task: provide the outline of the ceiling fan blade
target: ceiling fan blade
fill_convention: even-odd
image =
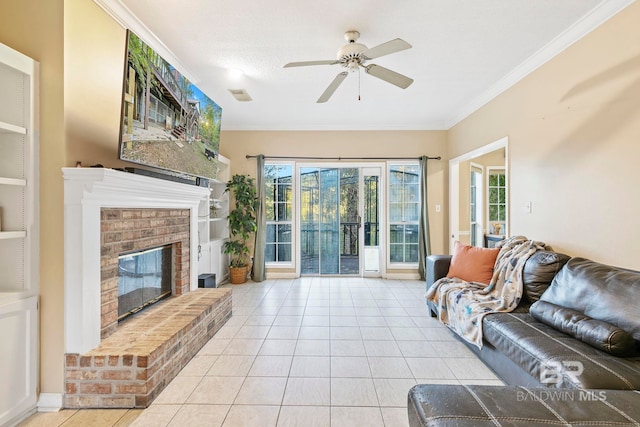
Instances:
[[[348,72],[345,71],[338,74],[323,93],[317,101],[317,103],[323,103],[327,102],[332,95],[342,82],[347,76]]]
[[[395,39],[369,49],[363,52],[362,55],[369,59],[374,59],[386,55],[408,49],[412,47],[409,43],[399,38]]]
[[[365,67],[365,71],[369,74],[401,88],[405,89],[412,84],[414,80],[408,77],[378,65],[374,64],[371,64]]]
[[[331,65],[339,63],[339,61],[335,60],[319,60],[317,61],[310,61],[294,62],[288,63],[283,66],[283,68],[294,67],[304,66],[325,65]]]

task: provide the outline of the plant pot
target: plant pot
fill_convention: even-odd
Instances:
[[[247,268],[248,267],[245,266],[241,267],[229,267],[230,273],[230,280],[231,284],[242,284],[246,282],[247,278]]]

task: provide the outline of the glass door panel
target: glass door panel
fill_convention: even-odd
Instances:
[[[359,242],[360,238],[359,234],[360,226],[359,203],[359,170],[356,168],[341,168],[340,173],[340,274],[359,274]]]
[[[364,232],[364,272],[380,272],[380,223],[379,212],[380,204],[379,202],[380,172],[379,168],[369,168],[363,172],[363,200],[364,204],[363,208]]]
[[[301,167],[300,172],[300,228],[301,274],[359,274],[360,266],[359,249],[360,245],[359,187],[359,168],[335,168]]]
[[[340,226],[339,221],[339,190],[338,169],[321,169],[319,173],[320,175],[320,187],[319,191],[320,207],[320,221],[319,225],[320,239],[320,274],[338,274],[340,257],[339,256],[339,230]]]
[[[320,209],[319,200],[319,171],[315,168],[300,168],[300,225],[301,274],[319,274],[319,259],[320,255],[319,248],[319,213]]]

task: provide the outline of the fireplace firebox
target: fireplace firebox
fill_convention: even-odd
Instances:
[[[118,318],[119,322],[147,307],[172,294],[173,263],[172,244],[143,250],[121,254],[118,258]]]

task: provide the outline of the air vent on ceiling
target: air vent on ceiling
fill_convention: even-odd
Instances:
[[[245,102],[252,101],[252,99],[245,89],[229,89],[230,93],[234,96],[235,99],[241,102]]]

